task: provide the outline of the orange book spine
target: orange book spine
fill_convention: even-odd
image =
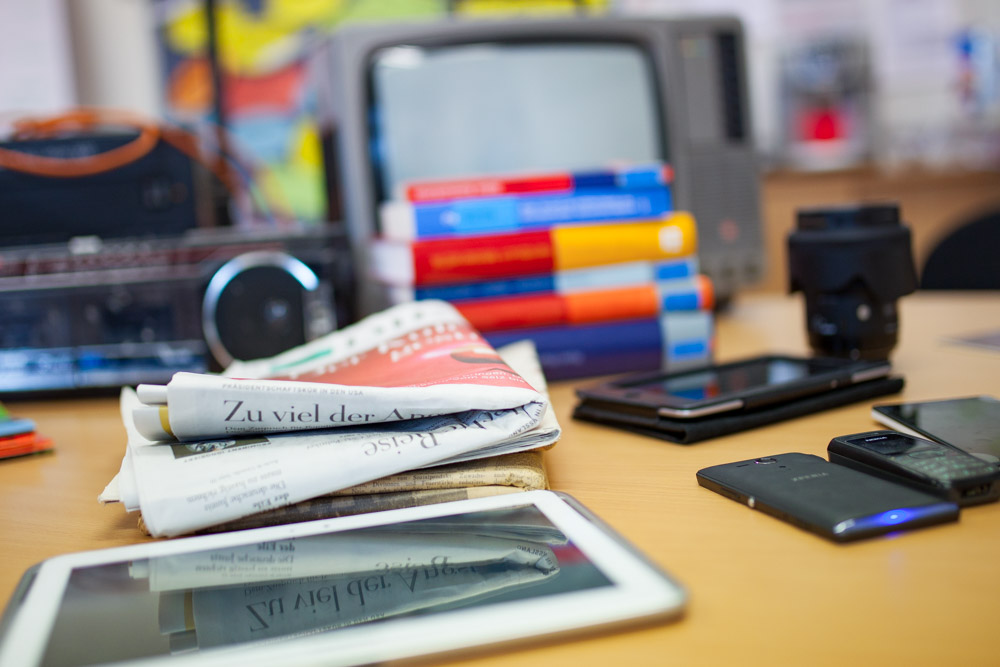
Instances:
[[[557,271],[639,261],[658,261],[693,256],[698,248],[694,217],[688,212],[675,212],[656,219],[598,224],[555,226],[549,229],[515,233],[433,238],[408,242],[379,239],[374,244],[374,275],[388,284],[424,286],[493,280],[517,276],[540,275]]]
[[[564,323],[575,324],[612,320],[648,317],[654,316],[660,312],[660,301],[658,291],[653,284],[630,287],[562,294],[550,293],[454,303],[456,307],[469,322],[480,331],[490,331],[530,327]]]
[[[689,212],[675,212],[656,220],[612,225],[601,224],[566,227],[556,227],[551,230],[555,269],[562,270],[581,268],[616,262],[668,259],[695,254],[697,247],[697,236],[695,220]]]

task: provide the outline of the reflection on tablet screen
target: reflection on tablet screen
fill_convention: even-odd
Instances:
[[[271,641],[399,618],[609,586],[611,582],[534,506],[487,511],[176,555],[73,569],[42,662],[48,666],[90,664],[182,653],[263,640]]]

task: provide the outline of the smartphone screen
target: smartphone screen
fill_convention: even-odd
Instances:
[[[873,417],[879,422],[899,430],[907,430],[915,434],[954,446],[974,454],[986,454],[1000,458],[1000,401],[990,396],[979,396],[935,401],[874,406]]]
[[[632,385],[628,388],[697,401],[741,393],[749,389],[785,384],[806,378],[821,372],[829,371],[831,367],[828,363],[821,363],[816,360],[774,357],[757,359],[730,365],[716,366],[690,372],[667,376],[653,381]]]

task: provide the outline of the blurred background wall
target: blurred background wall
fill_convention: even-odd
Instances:
[[[302,90],[306,60],[317,39],[346,20],[417,20],[451,15],[474,16],[527,12],[636,15],[723,12],[739,14],[747,27],[755,137],[761,154],[764,217],[770,261],[761,289],[785,290],[784,240],[798,207],[876,199],[895,199],[912,228],[918,267],[940,237],[965,221],[1000,205],[1000,3],[990,0],[592,0],[588,2],[396,0],[216,0],[217,64],[226,81],[226,124],[242,150],[261,164],[261,188],[291,215],[307,221],[324,219],[320,158],[308,90]],[[76,104],[132,109],[184,123],[216,120],[206,62],[209,46],[204,1],[185,0],[0,0],[0,124],[19,114],[52,112]]]

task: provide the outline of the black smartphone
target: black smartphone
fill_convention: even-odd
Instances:
[[[1000,461],[1000,400],[990,396],[973,396],[935,401],[877,405],[872,409],[872,417],[878,422],[900,432],[954,446],[992,462]]]
[[[792,400],[887,376],[892,368],[887,361],[850,360],[834,358],[815,358],[784,355],[765,355],[722,364],[718,364],[680,372],[634,374],[595,386],[576,390],[578,397],[589,404],[606,409],[619,409],[653,418],[692,419],[716,414],[734,412]]]
[[[832,463],[818,456],[801,453],[788,453],[713,466],[698,471],[697,478],[701,486],[831,540],[843,542],[956,520],[960,512],[957,504],[920,491]]]

